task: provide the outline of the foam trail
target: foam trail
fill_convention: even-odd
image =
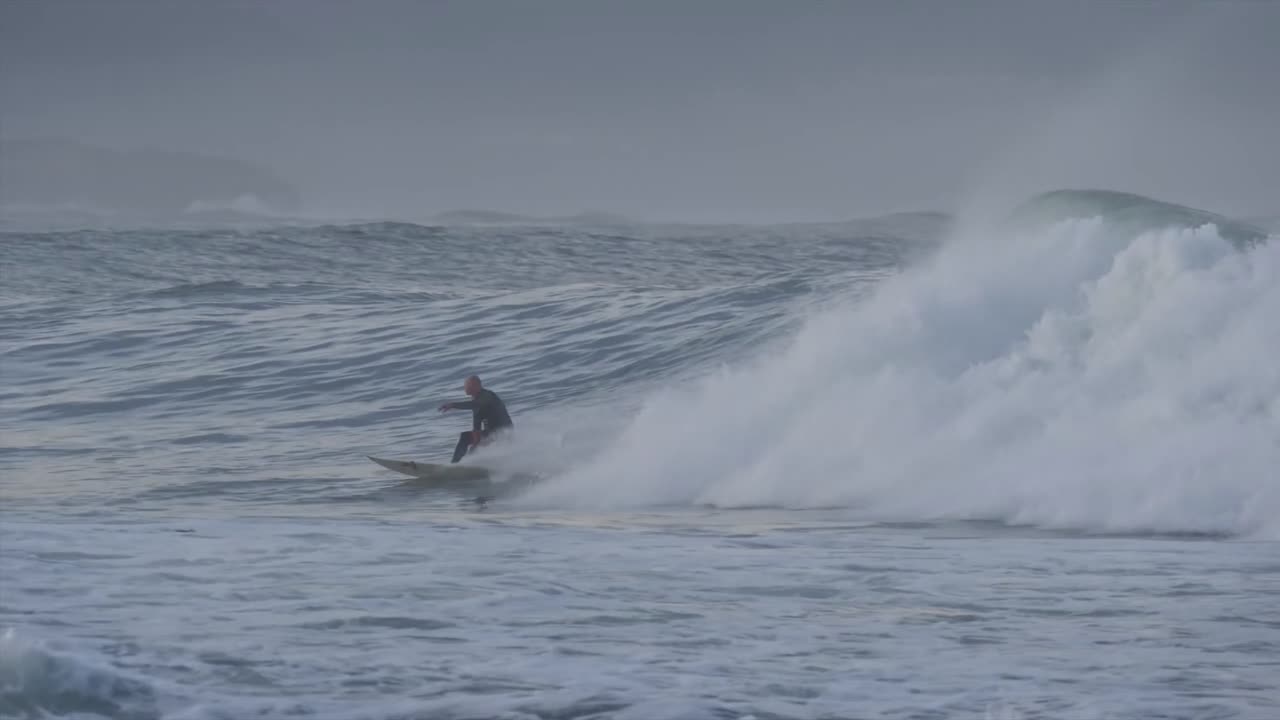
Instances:
[[[1064,221],[1036,231],[1009,231],[948,245],[929,263],[887,281],[872,299],[814,316],[786,349],[706,378],[685,392],[669,391],[650,397],[632,423],[593,459],[525,497],[528,502],[622,507],[659,504],[844,506],[889,519],[976,518],[1059,527],[1280,536],[1280,322],[1280,245],[1273,240],[1247,253],[1234,249],[1212,225],[1133,233],[1096,218]]]
[[[51,715],[79,717],[102,716],[155,717],[156,692],[148,683],[72,654],[51,650],[43,643],[33,641],[17,634],[13,628],[6,628],[0,636],[0,717],[24,716],[33,717]]]

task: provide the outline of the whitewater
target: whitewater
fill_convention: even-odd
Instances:
[[[1280,245],[1270,231],[1189,208],[1117,193],[1071,191],[1032,198],[994,221],[911,213],[843,223],[740,226],[570,222],[489,224],[279,223],[259,227],[7,229],[0,234],[0,716],[30,718],[936,718],[998,719],[1276,718],[1280,707],[1280,265]],[[365,455],[444,462],[468,417],[435,412],[473,372],[505,398],[516,434],[466,460],[495,468],[491,484],[440,487],[393,474]]]

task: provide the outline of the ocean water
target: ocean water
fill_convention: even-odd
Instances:
[[[161,230],[8,231],[0,235],[0,716],[30,718],[869,718],[978,719],[1280,718],[1280,364],[1280,242],[1239,243],[1227,229],[1152,207],[1140,225],[1095,212],[1031,225],[942,224],[934,216],[891,216],[876,221],[782,226],[558,225],[433,227],[395,223]],[[516,435],[467,459],[494,469],[491,482],[433,484],[394,474],[365,455],[443,462],[469,416],[435,412],[473,371],[508,402]]]

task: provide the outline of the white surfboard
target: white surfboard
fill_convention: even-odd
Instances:
[[[480,466],[421,462],[380,458],[372,456],[366,456],[373,462],[393,471],[421,479],[440,481],[467,481],[488,480],[491,470]]]

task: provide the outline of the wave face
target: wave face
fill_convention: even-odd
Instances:
[[[365,453],[442,460],[470,418],[435,414],[441,401],[461,398],[461,378],[476,371],[510,404],[525,442],[519,464],[546,450],[541,466],[555,471],[597,446],[596,438],[617,430],[650,389],[744,356],[792,331],[814,303],[864,291],[935,246],[937,218],[906,216],[877,222],[771,228],[638,226],[610,229],[534,226],[486,228],[385,223],[243,230],[84,231],[3,234],[0,250],[6,275],[0,294],[4,376],[0,483],[8,496],[66,502],[179,503],[208,495],[257,502],[317,499],[316,477],[372,478]],[[278,480],[278,492],[263,496],[263,488]]]
[[[813,315],[786,348],[650,396],[635,419],[597,458],[529,498],[539,502],[622,505],[707,503],[720,506],[851,507],[879,519],[965,518],[1086,529],[1280,535],[1280,363],[1274,362],[1280,337],[1280,247],[1271,242],[1241,253],[1214,224],[1179,223],[1186,213],[1160,213],[1160,203],[1101,203],[1089,208],[1087,195],[1041,199],[1041,206],[1070,199],[1080,217],[1001,231],[956,238],[932,259],[884,282],[872,297]],[[1133,231],[1135,209],[1162,229]]]

